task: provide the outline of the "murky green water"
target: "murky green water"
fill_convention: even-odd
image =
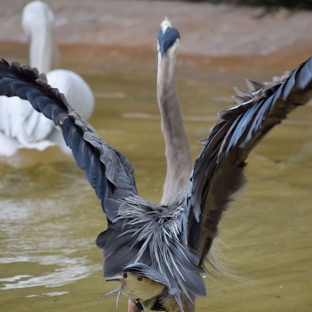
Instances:
[[[273,130],[250,156],[246,172],[249,182],[244,192],[232,205],[222,220],[221,227],[223,241],[229,247],[221,246],[228,265],[236,275],[251,281],[246,283],[219,277],[213,281],[207,277],[208,297],[197,299],[197,311],[312,311],[312,265],[312,105],[299,109],[291,115],[289,121]],[[84,176],[73,161],[45,163],[21,169],[15,169],[4,164],[0,166],[0,311],[115,311],[115,298],[103,295],[116,286],[104,281],[101,271],[101,250],[94,245],[95,238],[106,226],[105,217],[101,210],[100,204]],[[141,195],[152,201],[159,201],[165,174],[164,144],[162,138],[155,92],[155,77],[140,74],[136,77],[117,73],[106,73],[85,76],[95,92],[97,102],[95,113],[90,121],[102,138],[127,155],[136,167],[137,186]],[[200,151],[200,146],[196,142],[208,134],[218,110],[229,104],[227,96],[233,92],[229,87],[185,78],[178,80],[179,92],[187,130],[194,160]],[[117,311],[126,311],[126,300],[122,297]]]

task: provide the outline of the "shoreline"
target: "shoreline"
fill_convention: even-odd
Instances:
[[[119,46],[138,49],[156,49],[156,41],[160,23],[167,16],[175,27],[179,29],[181,36],[181,40],[179,50],[180,54],[208,55],[214,57],[255,55],[264,56],[281,51],[290,46],[294,46],[298,43],[307,45],[312,52],[312,11],[301,11],[293,14],[288,10],[281,8],[260,18],[264,8],[193,2],[137,1],[123,1],[89,0],[86,4],[85,0],[45,0],[54,13],[56,21],[55,30],[56,38],[59,45],[83,44],[109,46]],[[27,38],[21,26],[21,19],[23,7],[31,1],[27,0],[12,1],[8,0],[1,0],[0,27],[1,27],[0,42],[8,42],[27,43]]]
[[[82,0],[45,0],[56,16],[56,37],[61,53],[61,62],[59,68],[67,68],[83,74],[98,73],[105,71],[130,72],[146,75],[156,73],[155,59],[156,55],[156,39],[160,24],[166,14],[170,18],[174,26],[179,29],[181,36],[177,66],[179,76],[220,82],[232,85],[236,83],[232,77],[238,77],[264,81],[275,75],[281,75],[287,70],[292,70],[312,56],[312,11],[303,11],[290,15],[289,11],[282,9],[259,18],[264,9],[252,7],[241,7],[230,5],[216,5],[209,3],[202,3],[151,1],[119,1],[91,0],[86,3]],[[28,64],[28,43],[21,27],[22,8],[30,1],[26,0],[13,1],[9,0],[1,0],[0,26],[2,30],[0,34],[0,56],[5,58],[10,62],[17,60],[24,64]]]
[[[233,84],[232,78],[237,81],[237,77],[255,79],[258,81],[264,81],[274,75],[281,75],[287,70],[292,70],[312,56],[312,50],[309,44],[299,43],[285,48],[264,56],[252,55],[235,55],[219,56],[188,54],[179,51],[179,55],[177,63],[178,75],[183,77],[214,81],[221,83]],[[81,43],[75,44],[59,45],[61,56],[61,62],[59,68],[65,68],[73,70],[81,74],[99,74],[104,71],[107,72],[128,72],[146,75],[156,73],[156,50],[146,46],[137,48],[114,45],[106,45]],[[6,59],[10,62],[14,61],[18,61],[23,64],[28,64],[28,44],[16,42],[0,42],[0,56]]]

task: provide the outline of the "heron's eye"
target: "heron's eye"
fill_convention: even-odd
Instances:
[[[142,281],[142,277],[138,276],[140,277],[137,277],[138,282],[139,281]]]
[[[127,273],[123,273],[123,278],[127,278]]]

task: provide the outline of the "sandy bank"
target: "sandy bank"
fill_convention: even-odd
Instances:
[[[156,47],[156,38],[160,23],[165,16],[170,18],[174,26],[178,28],[181,34],[180,56],[179,61],[187,67],[196,67],[200,71],[212,66],[216,73],[227,71],[233,72],[257,70],[265,67],[266,71],[273,67],[278,70],[291,69],[312,55],[312,12],[303,11],[292,15],[287,10],[281,9],[275,13],[258,18],[264,9],[259,8],[237,7],[225,5],[214,5],[206,3],[198,3],[151,1],[59,0],[46,0],[56,16],[56,36],[62,52],[63,62],[69,64],[80,60],[90,68],[111,69],[129,66],[148,68],[154,68],[153,60]],[[0,52],[2,56],[12,55],[18,59],[27,60],[27,40],[20,25],[22,7],[30,1],[24,0],[15,1],[9,0],[0,0],[1,4],[0,21],[1,30],[0,35]]]

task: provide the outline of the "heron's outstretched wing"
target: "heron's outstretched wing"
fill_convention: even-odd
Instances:
[[[15,96],[28,100],[35,109],[61,127],[63,136],[68,146],[72,149],[73,155],[78,165],[85,173],[89,181],[102,203],[102,208],[108,219],[108,228],[97,237],[97,245],[104,250],[104,275],[108,277],[118,274],[125,268],[135,269],[130,265],[139,262],[144,265],[144,276],[157,281],[158,277],[153,272],[160,272],[170,293],[182,307],[180,296],[181,292],[199,295],[205,295],[205,285],[200,274],[203,270],[198,265],[198,258],[189,248],[180,242],[180,221],[178,217],[185,208],[176,209],[175,205],[164,207],[150,203],[138,196],[134,180],[134,169],[131,163],[121,154],[99,138],[88,123],[83,120],[68,104],[64,96],[56,89],[52,89],[45,81],[45,76],[38,76],[38,71],[27,66],[22,67],[17,63],[8,64],[5,60],[0,60],[0,95]]]
[[[252,81],[247,81],[250,91],[246,91],[236,88],[238,96],[234,97],[238,105],[226,108],[219,113],[220,119],[212,129],[210,136],[204,140],[205,145],[194,165],[189,186],[187,202],[189,214],[188,221],[188,245],[197,251],[202,263],[210,249],[214,238],[217,234],[219,221],[233,194],[243,186],[244,180],[243,169],[245,165],[245,160],[251,150],[263,137],[268,131],[285,118],[287,114],[297,107],[306,103],[312,95],[312,57],[296,69],[287,78],[283,77],[271,83],[260,84]]]
[[[115,220],[120,206],[125,204],[120,201],[120,199],[137,195],[137,191],[134,179],[134,166],[120,153],[103,141],[99,137],[87,122],[80,117],[77,112],[73,110],[64,97],[57,89],[52,89],[46,82],[44,76],[38,76],[38,71],[27,66],[21,67],[19,63],[13,63],[10,65],[4,60],[0,60],[0,94],[8,96],[17,96],[30,102],[34,109],[40,112],[46,117],[53,120],[54,124],[61,127],[63,136],[66,143],[72,150],[73,155],[78,165],[84,172],[89,182],[94,189],[96,194],[101,201],[102,208],[107,217],[109,225]]]

